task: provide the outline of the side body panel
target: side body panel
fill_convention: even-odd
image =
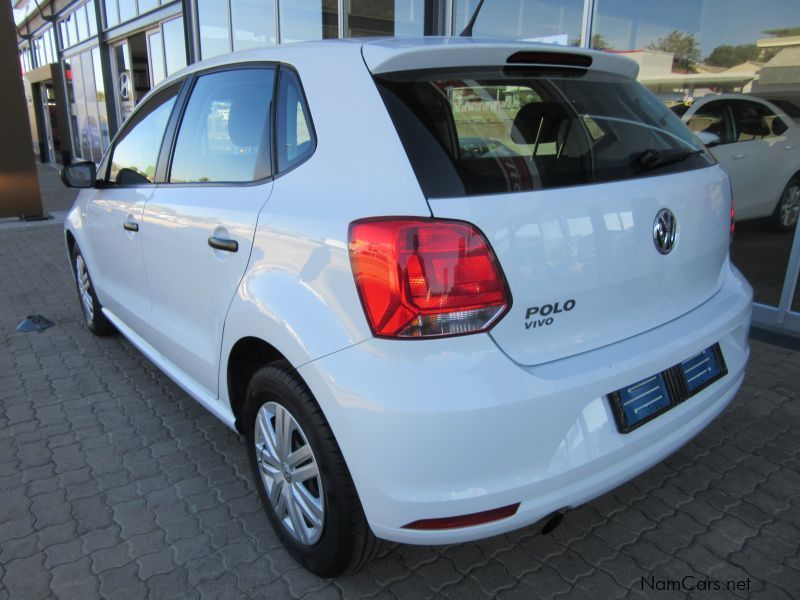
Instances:
[[[273,192],[259,217],[250,264],[230,308],[225,325],[221,356],[228,357],[235,342],[245,337],[257,337],[270,343],[296,367],[372,337],[357,294],[349,261],[348,226],[353,220],[370,216],[389,215],[430,216],[429,208],[369,72],[361,58],[358,44],[337,44],[327,47],[326,60],[321,62],[318,47],[296,47],[285,61],[297,70],[305,93],[317,139],[316,151],[307,161],[275,178]],[[220,401],[227,402],[226,361],[224,357],[220,369]]]

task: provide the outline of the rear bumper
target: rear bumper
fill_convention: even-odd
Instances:
[[[523,367],[511,361],[486,334],[420,342],[372,339],[303,366],[300,371],[325,412],[350,469],[370,526],[378,537],[404,543],[441,544],[478,539],[529,525],[558,509],[577,506],[621,484],[664,459],[698,433],[726,407],[741,386],[749,353],[748,338],[753,291],[738,271],[730,267],[720,291],[700,307],[656,329],[602,348],[535,367]],[[606,394],[681,362],[718,341],[728,368],[728,375],[683,403],[628,434],[619,434]],[[496,522],[453,530],[423,531],[404,529],[403,525],[418,520],[470,514],[516,503],[521,503],[515,515]]]

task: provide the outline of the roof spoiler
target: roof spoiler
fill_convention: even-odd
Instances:
[[[375,75],[404,71],[449,68],[524,66],[545,65],[549,67],[576,69],[588,69],[613,73],[633,79],[638,75],[639,65],[634,61],[617,54],[558,45],[508,41],[486,41],[466,37],[436,38],[417,39],[390,39],[363,43],[362,52],[367,68]]]

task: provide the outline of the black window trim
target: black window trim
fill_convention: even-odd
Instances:
[[[167,187],[244,187],[261,185],[275,179],[274,158],[275,150],[274,135],[270,135],[272,174],[256,180],[240,182],[170,182],[168,178],[172,167],[179,129],[186,111],[191,94],[199,77],[214,73],[250,69],[271,69],[275,71],[270,109],[270,126],[274,129],[275,122],[277,89],[280,63],[272,61],[255,61],[243,63],[233,63],[211,67],[195,72],[187,76],[188,83],[185,96],[170,119],[159,155],[159,160],[155,180],[157,185]]]

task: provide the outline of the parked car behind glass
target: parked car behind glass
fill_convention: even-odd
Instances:
[[[698,134],[730,177],[736,209],[736,220],[767,218],[775,228],[781,231],[793,230],[800,214],[800,126],[777,106],[760,98],[738,94],[705,96],[688,107],[680,103],[672,108],[693,131]]]
[[[728,258],[732,225],[729,178],[680,120],[636,81],[637,64],[614,54],[526,43],[426,38],[422,40],[339,41],[290,45],[224,56],[194,65],[156,87],[123,125],[96,171],[93,162],[65,167],[62,178],[82,190],[66,220],[65,238],[87,327],[98,336],[116,329],[213,414],[244,436],[257,490],[273,528],[293,557],[318,575],[332,576],[365,563],[381,539],[414,544],[448,544],[491,536],[535,523],[592,499],[656,464],[700,432],[732,400],[744,378],[753,291]]]

